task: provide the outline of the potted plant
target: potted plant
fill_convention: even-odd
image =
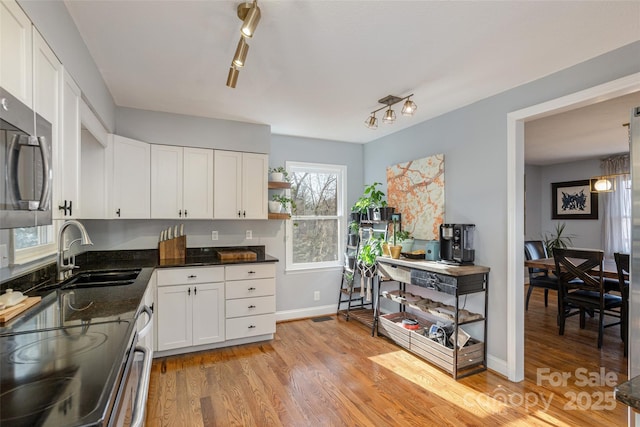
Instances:
[[[355,221],[351,221],[349,225],[348,243],[346,244],[349,246],[355,246],[358,244],[359,230],[359,223]]]
[[[393,224],[393,245],[389,247],[390,254],[393,259],[398,259],[402,250],[402,246],[398,244],[398,235],[400,231],[398,229],[398,222],[394,217]]]
[[[274,194],[271,201],[269,203],[269,209],[271,212],[272,206],[272,202],[276,202],[273,206],[275,208],[279,204],[279,210],[272,212],[294,213],[297,206],[295,202],[290,198],[286,196],[278,194]],[[288,208],[291,207],[291,210]]]
[[[382,243],[380,239],[372,237],[361,247],[357,257],[358,265],[363,275],[367,277],[371,277],[375,274],[377,257],[382,255],[381,243]]]
[[[577,237],[573,234],[563,234],[565,230],[566,223],[556,223],[555,233],[545,234],[543,236],[543,240],[549,257],[553,257],[553,248],[566,248],[572,245],[572,238]]]
[[[279,182],[289,182],[289,178],[287,170],[282,166],[280,166],[273,168],[269,168],[268,173],[269,171],[269,179],[270,181]]]
[[[404,230],[399,230],[397,233],[397,242],[402,248],[401,252],[406,253],[411,252],[414,242],[411,232]]]

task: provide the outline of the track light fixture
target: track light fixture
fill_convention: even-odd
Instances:
[[[401,98],[393,95],[389,95],[383,98],[378,100],[378,103],[386,105],[384,107],[374,110],[364,123],[369,129],[377,129],[377,121],[375,114],[383,109],[387,109],[382,120],[384,123],[391,124],[395,122],[396,118],[395,112],[390,107],[402,101],[405,101],[401,111],[402,115],[411,116],[415,113],[417,106],[410,98],[413,94]]]
[[[261,17],[260,9],[257,5],[257,0],[252,2],[240,3],[237,8],[237,16],[243,22],[241,28],[241,37],[238,43],[229,71],[226,85],[231,88],[235,88],[236,86],[239,74],[239,68],[242,68],[245,64],[249,46],[245,38],[252,38]]]

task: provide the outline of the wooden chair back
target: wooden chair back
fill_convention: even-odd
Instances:
[[[604,256],[603,251],[566,248],[555,248],[553,252],[557,272],[559,273],[559,278],[560,290],[566,294],[568,289],[580,289],[594,291],[603,293],[603,260]]]

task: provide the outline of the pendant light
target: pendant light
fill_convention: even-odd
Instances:
[[[409,99],[413,94],[401,98],[393,95],[389,95],[378,100],[378,103],[384,104],[384,106],[373,111],[369,117],[365,121],[366,126],[371,129],[377,129],[377,120],[375,116],[376,112],[386,109],[387,110],[384,115],[382,121],[387,124],[393,124],[396,119],[396,113],[391,107],[396,104],[405,100],[401,113],[406,116],[412,116],[417,108],[417,105]]]
[[[227,80],[226,85],[231,88],[235,88],[236,86],[239,74],[239,70],[237,68],[232,65],[229,70],[228,76]]]
[[[244,12],[241,13],[245,16],[240,18],[244,20],[241,28],[241,33],[243,37],[252,38],[255,31],[259,22],[261,17],[261,13],[260,9],[257,5],[257,0],[252,3],[246,3],[242,5]],[[239,5],[238,11],[239,17],[241,14],[240,7]]]
[[[244,38],[245,37],[241,37],[238,43],[236,51],[232,63],[237,67],[243,67],[245,63],[249,47]]]
[[[245,65],[249,47],[245,38],[252,38],[261,17],[261,13],[260,9],[257,5],[257,0],[252,2],[240,3],[237,7],[237,16],[242,22],[241,31],[241,37],[238,43],[228,74],[226,85],[231,88],[235,88],[236,86],[239,74],[239,69]]]

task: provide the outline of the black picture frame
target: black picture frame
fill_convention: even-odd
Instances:
[[[598,194],[590,192],[590,184],[588,179],[582,180],[552,183],[552,189],[551,193],[552,201],[552,219],[598,219]]]

